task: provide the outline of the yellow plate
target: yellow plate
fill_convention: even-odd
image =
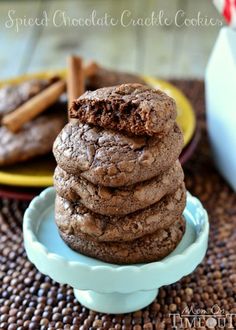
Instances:
[[[2,167],[0,173],[0,184],[28,187],[44,187],[52,185],[53,181],[52,177],[55,166],[55,163],[51,156],[46,156],[33,160],[12,166]],[[184,147],[188,144],[193,136],[196,125],[196,121],[194,112],[192,106],[182,92],[171,84],[165,81],[153,78],[154,77],[144,76],[143,79],[150,85],[161,89],[176,100],[178,113],[177,120],[184,134]],[[0,82],[0,87],[9,84],[17,84],[30,79],[37,78],[49,78],[56,75],[63,77],[65,77],[66,73],[65,69],[60,71],[44,72],[20,76],[18,77]]]

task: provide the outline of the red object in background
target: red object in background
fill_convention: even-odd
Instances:
[[[231,19],[231,15],[230,4],[231,6],[230,0],[225,0],[224,8],[223,11],[223,15],[225,18],[228,24],[229,23],[230,25]]]
[[[236,28],[236,0],[213,0],[213,2],[218,10],[225,19],[225,20],[227,23],[229,25],[234,28]]]
[[[12,186],[0,185],[0,198],[4,198],[20,200],[21,201],[30,201],[41,192],[41,191],[46,188],[38,188],[20,187]]]
[[[180,162],[182,166],[189,160],[196,148],[200,139],[200,135],[201,135],[199,127],[197,127],[193,137],[192,139],[189,143],[182,151],[179,158]]]

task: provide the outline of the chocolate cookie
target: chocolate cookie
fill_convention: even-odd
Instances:
[[[145,263],[160,260],[172,252],[178,244],[182,238],[185,230],[185,218],[179,217],[168,229],[161,229],[152,234],[146,235],[132,241],[122,242],[99,242],[92,239],[91,236],[83,234],[75,235],[71,234],[67,234],[59,230],[59,232],[63,240],[73,249],[83,254],[106,262],[118,264],[124,264]]]
[[[56,112],[52,113],[46,113],[39,116],[33,120],[25,124],[22,128],[18,133],[13,133],[4,126],[0,127],[0,166],[18,163],[32,158],[39,155],[43,155],[51,152],[54,140],[66,122],[66,116],[61,112]]]
[[[102,88],[95,91],[88,91],[73,102],[69,112],[70,118],[76,118],[83,123],[91,124],[105,128],[123,132],[127,134],[142,135],[156,135],[163,136],[168,133],[173,126],[177,115],[175,101],[161,90],[157,90],[140,84],[124,84],[118,86]]]
[[[76,203],[70,202],[63,198],[57,195],[55,206],[55,216],[56,222],[59,228],[63,233],[76,236],[82,233],[89,235],[95,240],[100,241],[126,241],[135,239],[144,235],[152,233],[160,229],[165,229],[172,225],[176,218],[180,217],[185,207],[186,197],[185,187],[183,183],[174,193],[167,195],[153,205],[122,217],[116,216],[105,216],[97,214],[87,209],[79,202]]]
[[[86,81],[86,89],[89,90],[95,90],[99,88],[106,87],[108,87],[122,84],[127,83],[136,83],[145,84],[144,80],[137,75],[134,74],[117,71],[107,69],[99,67],[96,73],[89,77]]]
[[[42,79],[32,79],[34,80],[30,80],[18,85],[11,85],[4,87],[0,89],[0,121],[2,116],[14,110],[22,104],[40,92],[44,89],[50,84],[50,80]]]
[[[150,179],[164,172],[174,164],[182,150],[183,140],[182,134],[176,123],[167,135],[161,138],[157,137],[129,137],[119,133],[101,128],[92,126],[74,123],[69,123],[63,129],[55,141],[53,149],[54,155],[59,166],[70,174],[79,175],[96,185],[97,184],[104,186],[117,187],[126,185],[130,185]]]
[[[78,201],[86,207],[94,212],[105,215],[125,215],[147,207],[157,202],[165,195],[175,191],[178,186],[183,182],[184,176],[182,168],[178,160],[170,169],[154,178],[134,185],[117,188],[105,187],[94,185],[82,177],[69,174],[59,167],[56,168],[54,175],[54,185],[58,194],[68,200],[72,202]]]

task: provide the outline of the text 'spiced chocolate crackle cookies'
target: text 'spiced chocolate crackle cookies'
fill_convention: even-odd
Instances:
[[[112,87],[102,88],[92,92],[88,91],[72,103],[69,116],[76,119],[66,125],[57,138],[54,144],[53,151],[58,165],[54,174],[54,183],[57,193],[55,208],[55,219],[60,234],[65,243],[78,252],[110,263],[125,264],[142,263],[156,261],[161,259],[173,251],[182,238],[185,231],[185,221],[182,215],[186,201],[186,194],[183,170],[178,160],[183,144],[182,134],[175,121],[176,117],[176,106],[174,100],[161,91],[150,88],[136,83]]]

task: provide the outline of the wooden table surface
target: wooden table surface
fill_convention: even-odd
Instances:
[[[97,17],[102,17],[106,13],[115,18],[119,19],[124,10],[130,10],[133,18],[150,16],[153,10],[157,15],[162,9],[167,20],[173,19],[180,8],[184,11],[186,17],[197,17],[199,11],[203,17],[207,16],[220,20],[221,18],[211,1],[201,0],[160,0],[156,1],[152,0],[141,1],[135,0],[97,0],[43,1],[38,0],[34,1],[0,1],[0,42],[1,46],[0,59],[0,79],[14,76],[28,72],[36,72],[42,70],[64,68],[66,63],[66,58],[70,53],[82,55],[87,59],[94,59],[104,65],[121,70],[153,75],[166,78],[172,77],[177,78],[203,78],[206,64],[220,28],[220,25],[199,27],[191,26],[177,27],[173,21],[169,26],[132,26],[124,27],[119,24],[115,26],[94,26],[90,27],[60,26],[54,26],[52,19],[56,11],[63,13],[71,23],[72,18],[87,17],[95,10]],[[19,26],[19,32],[16,31],[16,18],[43,18],[45,10],[49,19],[48,26]],[[16,11],[11,13],[11,21],[9,15],[9,10]],[[57,24],[60,25],[60,18],[58,14]]]

